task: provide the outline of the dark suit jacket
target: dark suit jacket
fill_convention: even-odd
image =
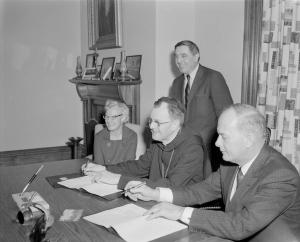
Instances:
[[[256,159],[249,169],[230,202],[229,198],[237,167],[231,164],[222,165],[218,171],[213,173],[203,182],[197,183],[182,190],[173,191],[174,199],[174,204],[178,204],[184,206],[189,206],[202,203],[221,196],[225,205],[225,212],[221,211],[214,211],[195,209],[192,215],[189,226],[191,230],[200,230],[215,236],[232,240],[240,240],[260,242],[289,242],[300,241],[300,179],[298,171],[295,168],[284,156],[269,146],[265,145]]]
[[[233,103],[230,93],[224,78],[221,73],[203,66],[199,65],[199,67],[192,85],[190,93],[188,97],[188,104],[185,116],[185,125],[188,126],[198,134],[200,134],[206,144],[210,144],[212,138],[216,132],[217,122],[219,116],[224,107],[228,106]],[[173,97],[184,103],[184,75],[182,74],[174,80],[170,90],[170,97]]]

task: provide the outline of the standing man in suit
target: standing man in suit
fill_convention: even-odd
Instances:
[[[215,148],[211,144],[216,133],[217,120],[223,108],[233,103],[231,95],[224,78],[221,73],[203,66],[199,64],[200,58],[200,54],[198,46],[191,41],[187,40],[179,41],[175,46],[175,61],[178,68],[182,74],[174,80],[170,90],[170,96],[175,98],[183,103],[186,108],[186,113],[184,123],[185,125],[190,127],[194,132],[201,135],[208,148],[209,153],[211,154],[211,148]],[[219,164],[212,163],[212,169],[215,170],[218,168]],[[216,160],[214,156],[212,160]]]
[[[132,188],[128,195],[134,199],[165,201],[152,207],[147,213],[149,218],[164,217],[173,220],[179,219],[188,224],[191,231],[203,231],[208,234],[219,237],[236,241],[277,242],[300,242],[300,179],[298,171],[283,155],[271,147],[265,144],[265,119],[254,107],[244,104],[235,104],[224,110],[220,117],[217,130],[219,135],[216,144],[222,153],[224,162],[217,172],[212,173],[205,181],[180,189],[173,189],[161,188],[151,189],[145,186],[136,189]],[[221,196],[225,205],[225,212],[191,208],[190,206],[203,203]],[[137,182],[132,181],[126,188],[134,186]]]

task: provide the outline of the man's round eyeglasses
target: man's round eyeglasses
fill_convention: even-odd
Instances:
[[[157,127],[159,127],[164,124],[170,123],[171,121],[172,120],[164,122],[160,122],[156,120],[154,120],[150,118],[148,120],[148,124],[150,127],[153,122]]]
[[[109,120],[109,119],[113,120],[117,118],[118,117],[122,116],[122,114],[118,114],[120,115],[113,115],[109,116],[107,115],[103,115],[103,117],[105,120]]]

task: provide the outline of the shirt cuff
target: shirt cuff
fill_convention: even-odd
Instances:
[[[173,194],[171,189],[167,188],[158,187],[159,193],[159,202],[167,202],[172,203],[173,201]]]
[[[190,221],[194,208],[190,207],[186,207],[184,210],[180,219],[183,223],[188,224],[190,223]]]

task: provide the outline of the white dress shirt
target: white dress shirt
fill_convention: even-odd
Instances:
[[[199,63],[194,70],[190,73],[189,72],[190,78],[189,82],[190,84],[190,90],[192,87],[192,85],[194,81],[196,75],[199,67]],[[184,77],[185,77],[184,81],[184,85],[183,92],[184,92],[187,82],[187,74],[185,74]]]
[[[171,189],[169,188],[164,188],[158,187],[159,191],[159,201],[162,202],[167,202],[172,203],[173,201],[173,194]],[[183,222],[187,224],[191,223],[190,222],[191,216],[193,212],[194,208],[190,207],[186,207],[180,219]],[[241,167],[241,170],[244,176],[247,172],[258,155],[258,153],[255,157]],[[237,172],[236,172],[234,181],[230,195],[230,200],[231,200],[236,190],[236,184],[237,184],[236,180]]]

